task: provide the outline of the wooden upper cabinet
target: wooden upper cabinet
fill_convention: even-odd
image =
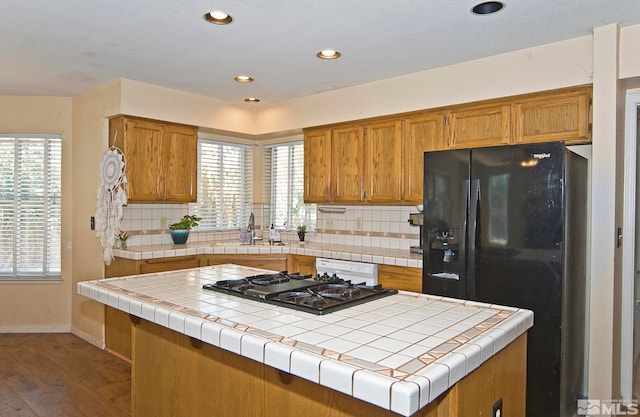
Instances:
[[[444,114],[441,112],[430,112],[405,118],[403,122],[403,201],[409,203],[418,204],[422,204],[423,198],[424,152],[445,149],[444,130]]]
[[[363,125],[356,125],[332,129],[332,139],[331,143],[332,155],[332,190],[333,202],[337,202],[352,203],[364,201],[363,183],[364,179],[364,129]]]
[[[126,159],[126,172],[129,190],[128,202],[195,202],[197,198],[197,128],[123,116],[111,119],[109,138],[124,152]]]
[[[510,104],[505,104],[470,106],[465,106],[458,109],[451,110],[448,116],[448,125],[449,139],[448,148],[452,149],[491,146],[504,145],[509,144],[511,135],[511,128],[510,117],[511,113]]]
[[[364,141],[365,157],[365,169],[364,176],[366,183],[364,200],[374,203],[394,203],[401,202],[402,194],[402,126],[400,118],[392,120],[376,122],[365,125],[365,137]]]
[[[126,158],[126,172],[129,190],[128,200],[133,202],[138,201],[154,201],[161,200],[163,191],[160,187],[160,180],[159,173],[164,172],[162,145],[162,139],[164,126],[155,122],[124,119],[115,119],[123,122],[124,129],[118,131],[118,139],[124,140],[124,147],[120,147]],[[109,136],[114,137],[113,133]]]
[[[166,200],[174,201],[191,202],[197,201],[197,134],[192,127],[171,125],[167,125],[164,139],[165,163],[165,167],[164,171],[165,179],[164,183],[165,187],[164,194]]]
[[[514,117],[515,123],[514,143],[524,143],[558,141],[565,141],[571,143],[582,143],[591,141],[590,117],[591,97],[591,88],[582,87],[574,90],[551,94],[545,94],[522,100],[518,100],[514,106]]]
[[[304,199],[305,203],[322,203],[330,201],[331,197],[331,129],[326,128],[305,131],[304,138]]]
[[[424,151],[496,146],[524,143],[563,141],[571,144],[591,142],[591,85],[537,93],[390,116],[386,116],[316,128],[305,129],[304,170],[304,201],[308,203],[375,204],[421,204],[423,199]]]

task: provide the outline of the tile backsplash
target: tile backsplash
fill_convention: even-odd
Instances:
[[[408,224],[409,214],[417,211],[414,206],[348,206],[337,208],[329,205],[327,212],[320,208],[317,214],[317,230],[307,232],[306,241],[333,244],[342,244],[355,246],[406,249],[419,244],[419,229]],[[127,246],[172,244],[168,226],[189,213],[189,204],[129,204],[124,209],[122,229],[130,235]],[[188,238],[190,242],[225,240],[239,240],[239,230],[235,230],[208,232],[195,229]],[[256,215],[256,226],[259,232],[263,226],[262,213],[262,205],[256,204],[253,211]],[[293,241],[298,239],[295,230],[291,231],[281,231],[282,241]],[[268,239],[268,229],[264,226],[264,238]]]
[[[309,240],[332,244],[341,244],[370,247],[378,247],[400,249],[406,249],[419,244],[419,228],[408,224],[409,214],[417,211],[414,206],[345,206],[342,214],[331,205],[326,212],[320,207],[317,217],[317,235]]]

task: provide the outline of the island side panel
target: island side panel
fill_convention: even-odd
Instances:
[[[242,415],[262,417],[277,417],[298,416],[303,408],[306,415],[320,415],[326,417],[399,417],[397,414],[325,387],[197,340],[141,319],[133,328],[132,399],[132,416],[171,416],[210,417],[212,412],[221,417]],[[495,398],[503,398],[503,411],[509,410],[511,416],[524,417],[524,407],[526,364],[526,333],[504,349],[431,404],[415,413],[413,417],[481,416],[489,415]]]
[[[143,417],[153,416],[158,417],[187,416],[191,417],[232,416],[264,416],[264,394],[263,381],[264,365],[238,356],[142,319],[133,329],[132,386],[132,416]]]
[[[451,402],[456,406],[451,411],[453,416],[493,416],[493,405],[502,398],[502,416],[525,417],[526,411],[526,358],[527,334],[524,333],[498,353],[452,387],[450,391],[450,396],[456,396],[456,400]]]

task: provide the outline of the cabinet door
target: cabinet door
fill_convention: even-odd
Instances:
[[[516,143],[526,143],[556,141],[562,140],[572,143],[582,143],[591,141],[590,122],[590,116],[591,88],[584,88],[573,92],[544,95],[516,103],[514,112],[515,126],[515,135],[514,139]]]
[[[386,288],[390,288],[395,289],[422,293],[422,268],[401,267],[392,265],[383,265],[378,265],[378,276],[379,284]]]
[[[510,139],[510,106],[506,104],[489,106],[476,106],[452,110],[449,116],[449,149],[504,145],[509,143]]]
[[[124,150],[126,157],[126,171],[129,189],[128,202],[136,202],[157,201],[163,199],[163,190],[161,190],[161,179],[159,173],[163,172],[162,138],[164,133],[164,124],[149,121],[125,119]]]
[[[163,143],[164,157],[164,187],[163,193],[165,201],[180,202],[195,202],[197,199],[197,130],[191,127],[183,126],[167,125]]]
[[[352,126],[334,129],[332,131],[332,169],[333,201],[349,203],[360,202],[364,199],[363,185],[364,129],[361,124]]]
[[[366,179],[365,200],[374,203],[397,203],[401,201],[402,189],[402,150],[401,121],[398,119],[367,124],[365,128],[365,169],[364,178]]]
[[[289,272],[298,272],[303,275],[310,274],[316,275],[316,257],[303,255],[290,255],[290,265]]]
[[[288,270],[287,263],[287,255],[267,254],[253,254],[249,256],[238,254],[232,254],[224,255],[211,255],[207,256],[206,261],[207,265],[233,264],[276,271],[284,271]]]
[[[325,203],[331,201],[330,189],[331,173],[331,129],[318,129],[305,132],[304,141],[304,199],[305,203]]]
[[[188,256],[181,256],[166,258],[161,258],[149,259],[144,261],[140,261],[139,274],[154,273],[184,269],[195,268],[201,266],[201,257],[198,255],[190,255]]]
[[[404,161],[403,166],[403,181],[404,185],[403,196],[403,201],[408,203],[419,204],[423,203],[424,152],[445,149],[444,136],[444,114],[440,112],[437,113],[428,113],[409,117],[404,120],[403,135],[403,157]]]

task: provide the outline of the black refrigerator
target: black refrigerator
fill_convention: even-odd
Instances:
[[[534,311],[534,326],[529,330],[527,349],[527,417],[574,416],[578,398],[586,398],[585,374],[586,260],[587,183],[588,161],[559,142],[546,143],[428,152],[424,154],[424,204],[423,293],[433,294],[528,309]]]

